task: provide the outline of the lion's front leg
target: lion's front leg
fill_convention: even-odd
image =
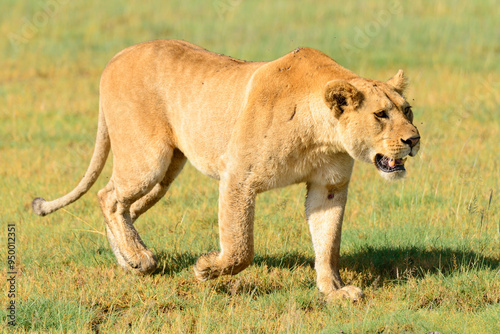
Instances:
[[[317,283],[318,289],[330,299],[346,297],[355,301],[360,299],[364,296],[362,290],[354,286],[345,286],[340,276],[339,269],[340,246],[343,216],[347,198],[347,185],[339,188],[333,187],[328,187],[324,185],[309,183],[306,202],[306,214],[310,229],[315,253],[315,269],[317,273]]]
[[[219,188],[219,234],[221,251],[214,251],[201,255],[194,266],[195,276],[202,281],[224,275],[229,274],[233,275],[238,273],[250,265],[253,259],[254,253],[253,224],[254,216],[255,194],[245,182],[244,180],[234,176],[221,177]]]

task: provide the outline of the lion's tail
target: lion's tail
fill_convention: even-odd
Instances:
[[[39,197],[34,199],[32,203],[32,208],[35,213],[40,216],[44,216],[72,203],[77,200],[88,191],[97,179],[105,165],[110,149],[110,140],[107,127],[104,116],[104,113],[100,109],[99,116],[97,134],[95,149],[88,168],[84,176],[78,185],[69,193],[60,198],[50,201],[46,201],[42,198]]]

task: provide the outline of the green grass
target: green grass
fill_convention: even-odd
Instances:
[[[399,1],[400,6],[352,1],[337,5],[326,1],[162,1],[93,1],[79,2],[59,1],[50,17],[43,22],[43,6],[52,1],[5,1],[0,6],[0,173],[2,258],[6,259],[7,223],[16,223],[17,251],[17,331],[49,332],[236,332],[349,333],[402,332],[500,333],[500,201],[500,110],[500,52],[499,7],[495,1]],[[408,163],[408,177],[402,182],[386,183],[369,164],[356,164],[350,188],[341,249],[341,273],[346,283],[362,286],[367,296],[362,303],[327,304],[316,290],[313,251],[303,209],[305,190],[301,184],[259,195],[256,214],[256,257],[253,265],[239,275],[202,283],[195,281],[191,265],[201,253],[218,248],[217,211],[217,182],[201,175],[188,164],[165,198],[135,224],[146,242],[158,255],[160,265],[155,275],[138,278],[119,269],[103,234],[105,225],[94,193],[105,185],[111,173],[111,158],[96,185],[80,201],[43,219],[32,214],[29,204],[34,197],[57,198],[73,188],[86,170],[93,149],[97,117],[99,76],[107,61],[125,46],[156,38],[183,38],[208,49],[248,60],[272,60],[301,45],[318,48],[361,76],[386,79],[403,67],[412,84],[408,94],[423,141],[419,155]],[[9,40],[26,32],[26,21],[40,22],[15,48]],[[0,294],[0,318],[6,318],[7,294]],[[4,259],[0,279],[5,282],[7,267]]]

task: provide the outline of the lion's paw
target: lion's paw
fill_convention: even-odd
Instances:
[[[145,249],[134,252],[132,256],[128,257],[122,254],[124,259],[128,265],[130,270],[137,274],[144,275],[150,274],[156,269],[157,265],[157,260],[155,255],[149,249]]]
[[[341,299],[346,299],[350,300],[354,302],[360,301],[364,298],[364,294],[362,290],[359,288],[355,286],[349,285],[351,286],[346,286],[338,290],[333,291],[328,294],[327,296],[327,300],[330,301],[335,301]]]
[[[217,265],[217,260],[219,256],[219,251],[213,251],[208,253],[207,253],[200,256],[193,267],[196,278],[201,281],[205,281],[220,276],[220,269]]]

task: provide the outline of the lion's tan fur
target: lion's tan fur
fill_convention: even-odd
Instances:
[[[411,122],[411,115],[404,115],[402,109],[407,104],[402,94],[407,83],[401,71],[386,83],[362,78],[342,67],[326,55],[314,49],[300,48],[274,61],[266,62],[246,62],[210,52],[184,41],[164,40],[139,44],[123,50],[110,61],[102,76],[100,88],[100,111],[96,149],[86,175],[75,190],[62,198],[49,202],[39,198],[34,200],[33,209],[40,215],[48,214],[76,200],[91,187],[104,165],[110,146],[114,156],[113,175],[107,186],[98,194],[107,225],[108,239],[120,265],[138,273],[149,273],[156,268],[156,256],[145,246],[132,223],[163,196],[188,159],[200,172],[220,180],[219,225],[221,251],[201,255],[195,266],[196,277],[202,280],[241,271],[251,263],[254,254],[253,239],[254,196],[263,191],[296,183],[307,182],[306,211],[316,255],[317,282],[320,290],[332,297],[344,296],[354,299],[362,297],[361,290],[353,286],[345,287],[339,275],[338,264],[342,221],[354,159],[373,163],[377,153],[396,158],[416,154],[419,145],[407,145],[409,137],[417,143],[418,132]],[[385,109],[392,116],[386,121],[377,120],[372,113]],[[383,175],[389,178],[403,177],[404,171]]]

